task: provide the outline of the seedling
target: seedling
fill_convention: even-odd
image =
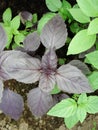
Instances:
[[[8,40],[6,46],[8,49],[12,41],[13,36],[16,36],[17,38],[17,35],[20,35],[21,38],[22,36],[20,34],[18,30],[20,26],[20,17],[18,15],[16,16],[12,19],[12,12],[10,8],[8,8],[4,11],[3,15],[2,19],[3,17],[3,23],[0,24],[4,27],[4,28],[7,34]]]
[[[98,112],[98,108],[97,110],[98,104],[98,96],[88,96],[88,98],[86,94],[81,94],[77,100],[76,102],[76,99],[69,98],[62,100],[60,103],[56,104],[52,109],[51,108],[47,114],[52,116],[63,117],[64,119],[65,124],[69,129],[73,127],[74,125],[80,121],[81,123],[85,120],[87,113],[94,114]]]
[[[23,41],[25,37],[25,36],[34,31],[33,26],[37,21],[37,15],[35,14],[32,15],[30,12],[24,11],[19,13],[19,15],[15,16],[12,20],[12,10],[9,8],[7,8],[4,12],[2,18],[3,18],[3,22],[1,24],[4,28],[7,34],[8,41],[7,42],[6,46],[7,50],[9,48],[13,48],[13,49],[20,46],[21,48],[22,46],[22,44],[21,44]],[[21,24],[21,22],[26,25],[25,29],[21,30],[19,29]],[[28,32],[28,27],[29,28],[32,28],[30,29],[29,30]]]

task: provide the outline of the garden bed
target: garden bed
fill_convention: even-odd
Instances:
[[[62,118],[53,117],[51,116],[45,115],[40,118],[38,118],[34,117],[30,111],[27,106],[27,93],[37,84],[25,84],[18,82],[15,80],[10,80],[5,82],[5,86],[8,86],[10,89],[19,94],[22,95],[24,102],[24,110],[22,114],[22,115],[18,121],[16,121],[6,116],[1,112],[0,117],[0,130],[68,130],[66,127]],[[49,11],[46,6],[44,0],[1,0],[0,7],[0,21],[2,21],[2,15],[6,8],[7,9],[9,6],[12,10],[13,16],[15,16],[21,11],[25,11],[23,10],[29,11],[32,13],[37,13],[39,18],[40,19],[44,13],[48,12]],[[70,130],[97,130],[98,128],[98,114],[93,114],[95,115],[88,114],[85,120],[82,124],[80,123],[79,123],[71,129]],[[65,54],[67,51],[67,47],[69,46],[65,46],[61,48],[63,49],[57,51],[57,53],[58,57],[63,58],[65,58]],[[77,56],[74,56],[70,55],[72,56],[67,56],[67,62],[68,62],[74,59],[77,59]],[[42,56],[44,52],[42,52],[41,48],[36,52]],[[70,1],[72,5],[76,2],[70,0]],[[98,95],[98,93],[97,91],[94,93],[92,94]],[[73,37],[72,33],[69,32],[69,34]]]

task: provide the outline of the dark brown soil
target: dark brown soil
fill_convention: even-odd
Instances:
[[[39,19],[42,15],[43,14],[47,12],[48,10],[46,6],[45,7],[45,3],[44,0],[0,0],[0,17],[2,21],[2,14],[6,8],[10,7],[12,9],[13,15],[13,16],[17,15],[20,11],[25,11],[23,10],[30,11],[32,13],[37,13],[39,17]]]

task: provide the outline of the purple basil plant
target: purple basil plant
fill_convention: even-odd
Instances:
[[[72,62],[65,65],[63,65],[58,68],[57,63],[57,56],[55,52],[55,50],[60,48],[65,45],[65,44],[67,37],[67,31],[65,23],[59,15],[56,15],[55,17],[48,21],[48,22],[44,27],[40,35],[40,36],[35,32],[27,36],[24,41],[23,44],[25,51],[35,51],[39,46],[41,40],[41,43],[45,46],[46,50],[44,55],[43,55],[41,61],[37,58],[32,57],[25,52],[18,51],[12,50],[14,51],[7,51],[2,56],[1,54],[2,63],[1,67],[4,67],[6,72],[8,73],[10,77],[15,79],[18,81],[25,83],[34,83],[38,81],[39,81],[38,86],[37,88],[34,88],[28,93],[27,98],[27,102],[28,106],[33,114],[36,116],[41,116],[47,112],[51,107],[57,103],[57,101],[51,94],[51,92],[54,88],[56,84],[60,90],[64,92],[71,93],[78,93],[76,94],[85,93],[89,93],[93,91],[90,86],[88,81],[86,77],[80,69],[81,65],[76,66],[77,63]],[[4,113],[9,115],[13,118],[16,119],[16,114],[19,118],[20,114],[20,113],[17,112],[22,110],[21,107],[20,101],[17,103],[17,107],[13,100],[15,96],[15,94],[14,93],[10,95],[10,90],[6,90],[2,99],[2,101],[0,105],[1,108]],[[8,91],[8,96],[11,98],[7,99],[7,96],[6,91]],[[12,104],[12,108],[11,106],[9,110],[9,105],[7,104]],[[82,71],[84,65],[82,63]],[[19,98],[17,95],[17,99],[15,100],[19,100]],[[7,110],[6,108],[6,103],[8,108]],[[12,98],[12,100],[8,100]],[[87,67],[84,68],[87,69]]]

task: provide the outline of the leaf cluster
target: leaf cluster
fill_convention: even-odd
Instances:
[[[88,98],[86,94],[81,94],[77,100],[77,102],[75,99],[69,98],[63,100],[59,103],[57,104],[53,107],[52,108],[47,114],[50,115],[64,118],[64,121],[66,125],[69,129],[73,127],[76,123],[80,121],[82,123],[85,119],[87,115],[87,113],[94,114],[98,112],[98,108],[97,110],[98,104],[98,97],[96,96],[88,96]]]
[[[3,22],[0,23],[4,28],[7,34],[8,41],[7,42],[6,47],[7,49],[12,48],[14,49],[15,48],[19,46],[22,46],[22,44],[21,44],[23,41],[25,37],[29,32],[30,34],[30,30],[28,33],[28,28],[32,27],[34,23],[35,24],[37,21],[37,15],[35,14],[32,15],[31,13],[27,11],[23,11],[18,14],[18,15],[13,18],[12,17],[12,10],[9,8],[7,8],[4,12],[2,16]],[[20,30],[21,23],[23,23],[25,26],[26,27],[22,30]],[[33,29],[32,29],[31,32],[35,30]]]

